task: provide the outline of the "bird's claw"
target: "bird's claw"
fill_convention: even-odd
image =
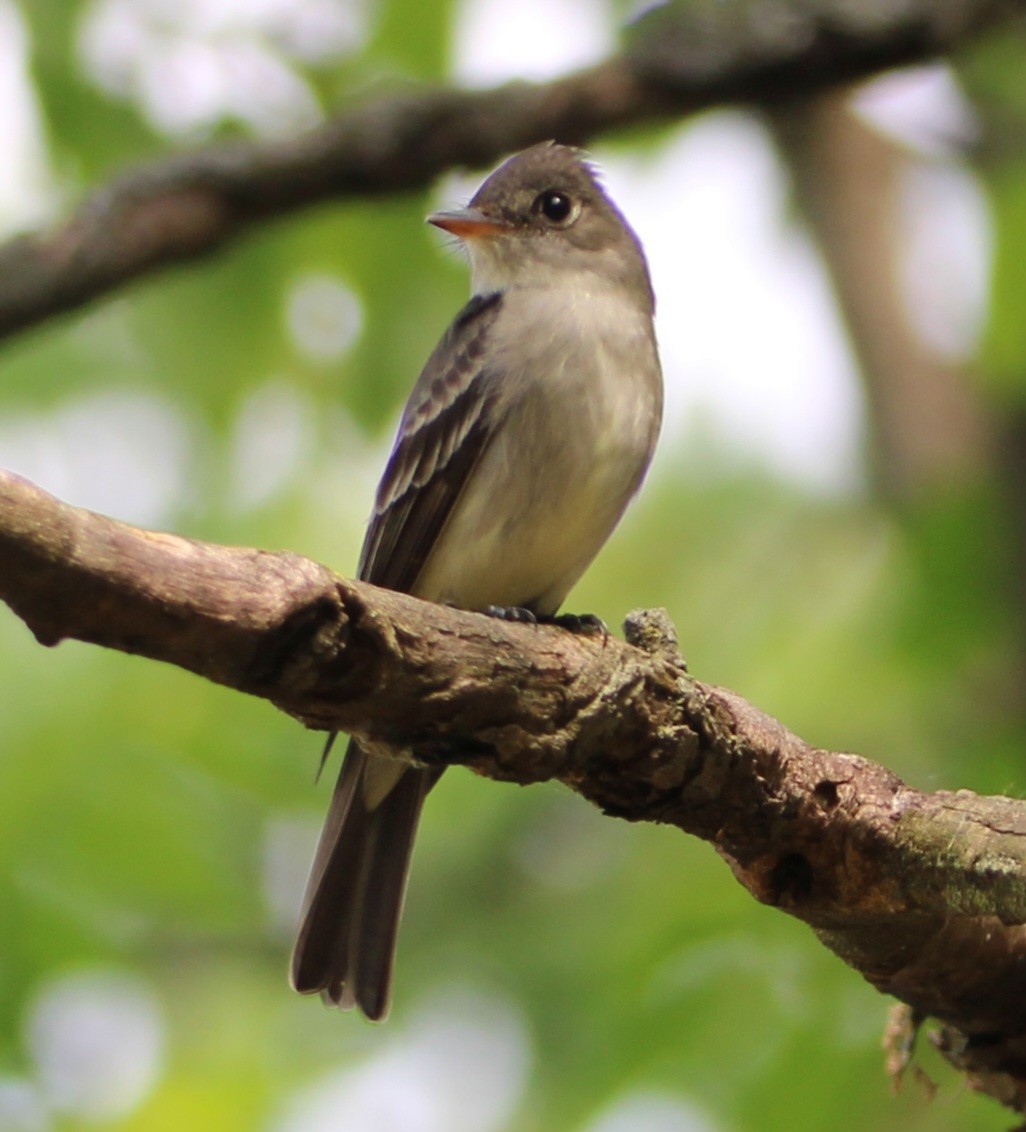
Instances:
[[[540,623],[554,625],[570,632],[585,635],[600,635],[604,637],[609,637],[609,630],[604,621],[596,615],[588,614],[561,613],[554,615],[536,618]]]
[[[508,606],[490,605],[483,610],[486,616],[515,623],[530,624],[537,624],[539,620],[533,612],[527,608],[516,606]]]

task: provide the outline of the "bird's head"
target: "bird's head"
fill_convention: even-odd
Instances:
[[[578,149],[546,141],[512,156],[486,179],[465,208],[436,212],[427,218],[430,223],[458,237],[466,248],[471,264],[474,291],[479,293],[517,287],[620,286],[652,303],[646,263],[638,240],[597,179],[595,170]]]

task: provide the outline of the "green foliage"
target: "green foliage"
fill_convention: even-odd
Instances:
[[[47,652],[10,616],[0,618],[0,1115],[8,1079],[48,1095],[38,1044],[41,996],[86,972],[112,971],[137,977],[157,1006],[163,1043],[154,1080],[125,1111],[100,1110],[90,1125],[128,1130],[288,1128],[289,1107],[346,1072],[351,1098],[373,1070],[394,1089],[411,1088],[408,1052],[454,1002],[455,1025],[513,1034],[490,1063],[511,1089],[507,1112],[495,1122],[438,1127],[583,1130],[623,1097],[650,1094],[690,1108],[671,1129],[998,1130],[1008,1118],[929,1066],[944,1087],[932,1105],[912,1083],[897,1098],[888,1091],[879,1044],[887,1003],[824,950],[804,927],[750,901],[710,849],[671,830],[612,822],[555,787],[519,791],[451,772],[430,800],[413,874],[392,1021],[378,1029],[290,994],[284,972],[305,864],[330,788],[312,786],[321,741],[271,709],[165,667],[71,643]],[[667,605],[695,674],[733,687],[816,743],[861,751],[922,786],[1018,792],[1022,783],[1021,691],[1012,687],[1018,612],[1008,606],[1008,552],[992,484],[900,517],[878,500],[787,487],[756,467],[742,473],[706,443],[700,459],[668,459],[572,602],[615,623],[635,605]],[[153,448],[152,462],[179,460],[181,491],[160,496],[145,520],[203,538],[296,549],[350,569],[389,427],[418,367],[467,289],[461,268],[420,224],[430,202],[420,197],[312,211],[261,230],[215,259],[141,282],[101,305],[6,345],[0,384],[4,437],[42,428],[92,394],[149,398],[185,432],[184,456]],[[101,93],[74,58],[81,3],[33,0],[22,7],[33,34],[33,69],[54,167],[71,199],[137,160],[173,147],[131,104]],[[363,55],[295,69],[343,101],[380,75],[444,78],[453,4],[395,0],[378,7]],[[993,173],[1000,265],[990,331],[994,373],[1018,382],[1026,355],[1021,308],[1026,181],[1018,164]],[[329,357],[304,348],[289,325],[289,301],[305,278],[326,278],[353,292],[362,321],[352,347]],[[292,391],[299,451],[276,461],[275,418],[254,434],[268,484],[255,494],[240,456],[243,419],[266,388]],[[458,1102],[486,1072],[470,1051],[448,1078]],[[108,440],[103,420],[79,417],[80,446],[100,460]],[[71,1105],[23,1127],[78,1129],[88,1121]],[[332,1128],[358,1127],[340,1100]]]

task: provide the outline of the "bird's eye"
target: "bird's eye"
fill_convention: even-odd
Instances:
[[[555,189],[551,189],[539,194],[534,203],[534,210],[550,221],[557,224],[566,222],[571,215],[574,207],[571,197],[565,193]]]

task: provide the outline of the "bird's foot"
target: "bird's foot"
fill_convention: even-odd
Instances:
[[[539,623],[554,625],[576,634],[609,636],[609,630],[606,624],[597,615],[589,614],[562,613],[553,615],[536,617]]]
[[[538,615],[526,607],[490,605],[484,611],[485,615],[514,623],[552,625],[572,633],[590,636],[600,635],[604,638],[609,637],[609,629],[597,615],[564,613],[548,615]]]
[[[527,624],[537,624],[539,619],[532,611],[526,608],[517,606],[508,606],[490,605],[483,610],[485,615],[494,618],[511,622]]]

